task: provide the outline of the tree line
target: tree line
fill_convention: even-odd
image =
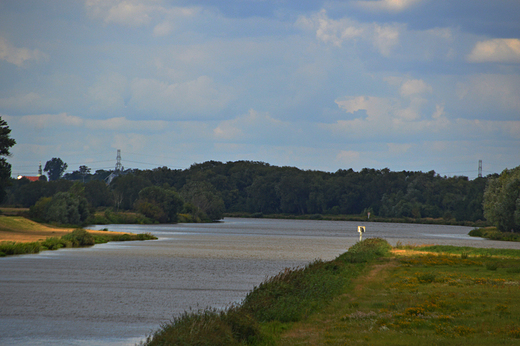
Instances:
[[[110,207],[116,210],[134,210],[162,222],[175,222],[176,218],[173,211],[197,214],[207,219],[218,220],[224,212],[233,213],[315,215],[351,215],[368,214],[389,218],[442,218],[459,221],[473,221],[484,220],[483,197],[488,181],[498,175],[470,180],[465,176],[443,177],[432,171],[426,173],[410,171],[393,172],[386,168],[379,170],[365,168],[358,172],[351,169],[326,172],[274,166],[264,162],[246,161],[225,162],[209,161],[195,164],[184,170],[174,170],[164,167],[147,170],[130,170],[114,179],[109,186],[103,180],[112,172],[99,170],[92,174],[87,167],[83,167],[56,180],[31,182],[22,179],[14,182],[7,190],[5,204],[32,207],[42,198],[49,198],[59,192],[69,191],[75,182],[83,185],[82,194],[91,210]],[[177,206],[170,211],[168,205]]]

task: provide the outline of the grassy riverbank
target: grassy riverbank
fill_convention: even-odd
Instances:
[[[287,270],[267,280],[249,294],[241,304],[224,311],[207,310],[185,314],[176,318],[149,337],[142,345],[343,345],[347,344],[366,345],[406,345],[420,343],[439,345],[459,345],[520,344],[520,250],[471,249],[459,247],[419,247],[403,246],[392,250],[386,241],[379,239],[367,239],[350,248],[348,252],[329,262],[318,261],[300,269]]]
[[[0,216],[0,256],[34,253],[46,250],[55,250],[66,247],[80,247],[109,242],[110,241],[120,241],[143,240],[158,239],[150,234],[131,234],[116,232],[84,230],[82,229],[60,228],[46,226],[20,216]]]
[[[387,218],[372,215],[369,219],[366,215],[338,215],[316,214],[306,214],[302,215],[290,214],[273,214],[253,213],[237,212],[235,213],[224,213],[225,217],[259,218],[278,219],[312,220],[346,221],[367,222],[403,223],[420,224],[453,225],[475,227],[484,227],[489,225],[489,223],[485,221],[458,221],[454,219],[438,218],[413,218],[409,217],[397,218]]]

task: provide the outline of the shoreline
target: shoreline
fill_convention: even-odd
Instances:
[[[60,237],[73,231],[79,227],[64,228],[47,226],[33,221],[20,216],[6,216],[0,215],[0,242],[8,242],[25,243],[43,241],[48,238],[53,237]],[[85,229],[85,230],[94,235],[105,235],[109,234],[114,235],[121,235],[129,232],[120,232],[104,231]]]

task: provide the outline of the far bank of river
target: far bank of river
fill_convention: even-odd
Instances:
[[[0,258],[0,344],[21,345],[133,345],[173,316],[191,308],[222,307],[241,300],[253,287],[286,267],[301,266],[317,258],[330,260],[342,253],[359,239],[356,222],[253,219],[226,218],[223,222],[210,224],[144,225],[110,225],[96,226],[114,231],[138,233],[149,232],[160,238],[155,241],[101,244],[90,248],[50,251],[39,254]],[[366,229],[365,237],[375,236],[385,238],[394,246],[398,241],[404,244],[445,244],[465,246],[520,248],[518,243],[496,242],[466,236],[471,227],[372,223],[365,223]]]

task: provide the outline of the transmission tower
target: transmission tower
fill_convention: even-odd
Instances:
[[[482,176],[482,160],[479,160],[478,173],[478,177],[481,178]]]
[[[112,181],[112,180],[122,173],[123,169],[122,165],[121,164],[121,151],[119,148],[117,151],[116,163],[114,172],[111,173],[105,180],[108,186]]]
[[[117,153],[115,171],[117,172],[121,172],[122,168],[121,161],[121,150],[119,149],[118,148]]]

